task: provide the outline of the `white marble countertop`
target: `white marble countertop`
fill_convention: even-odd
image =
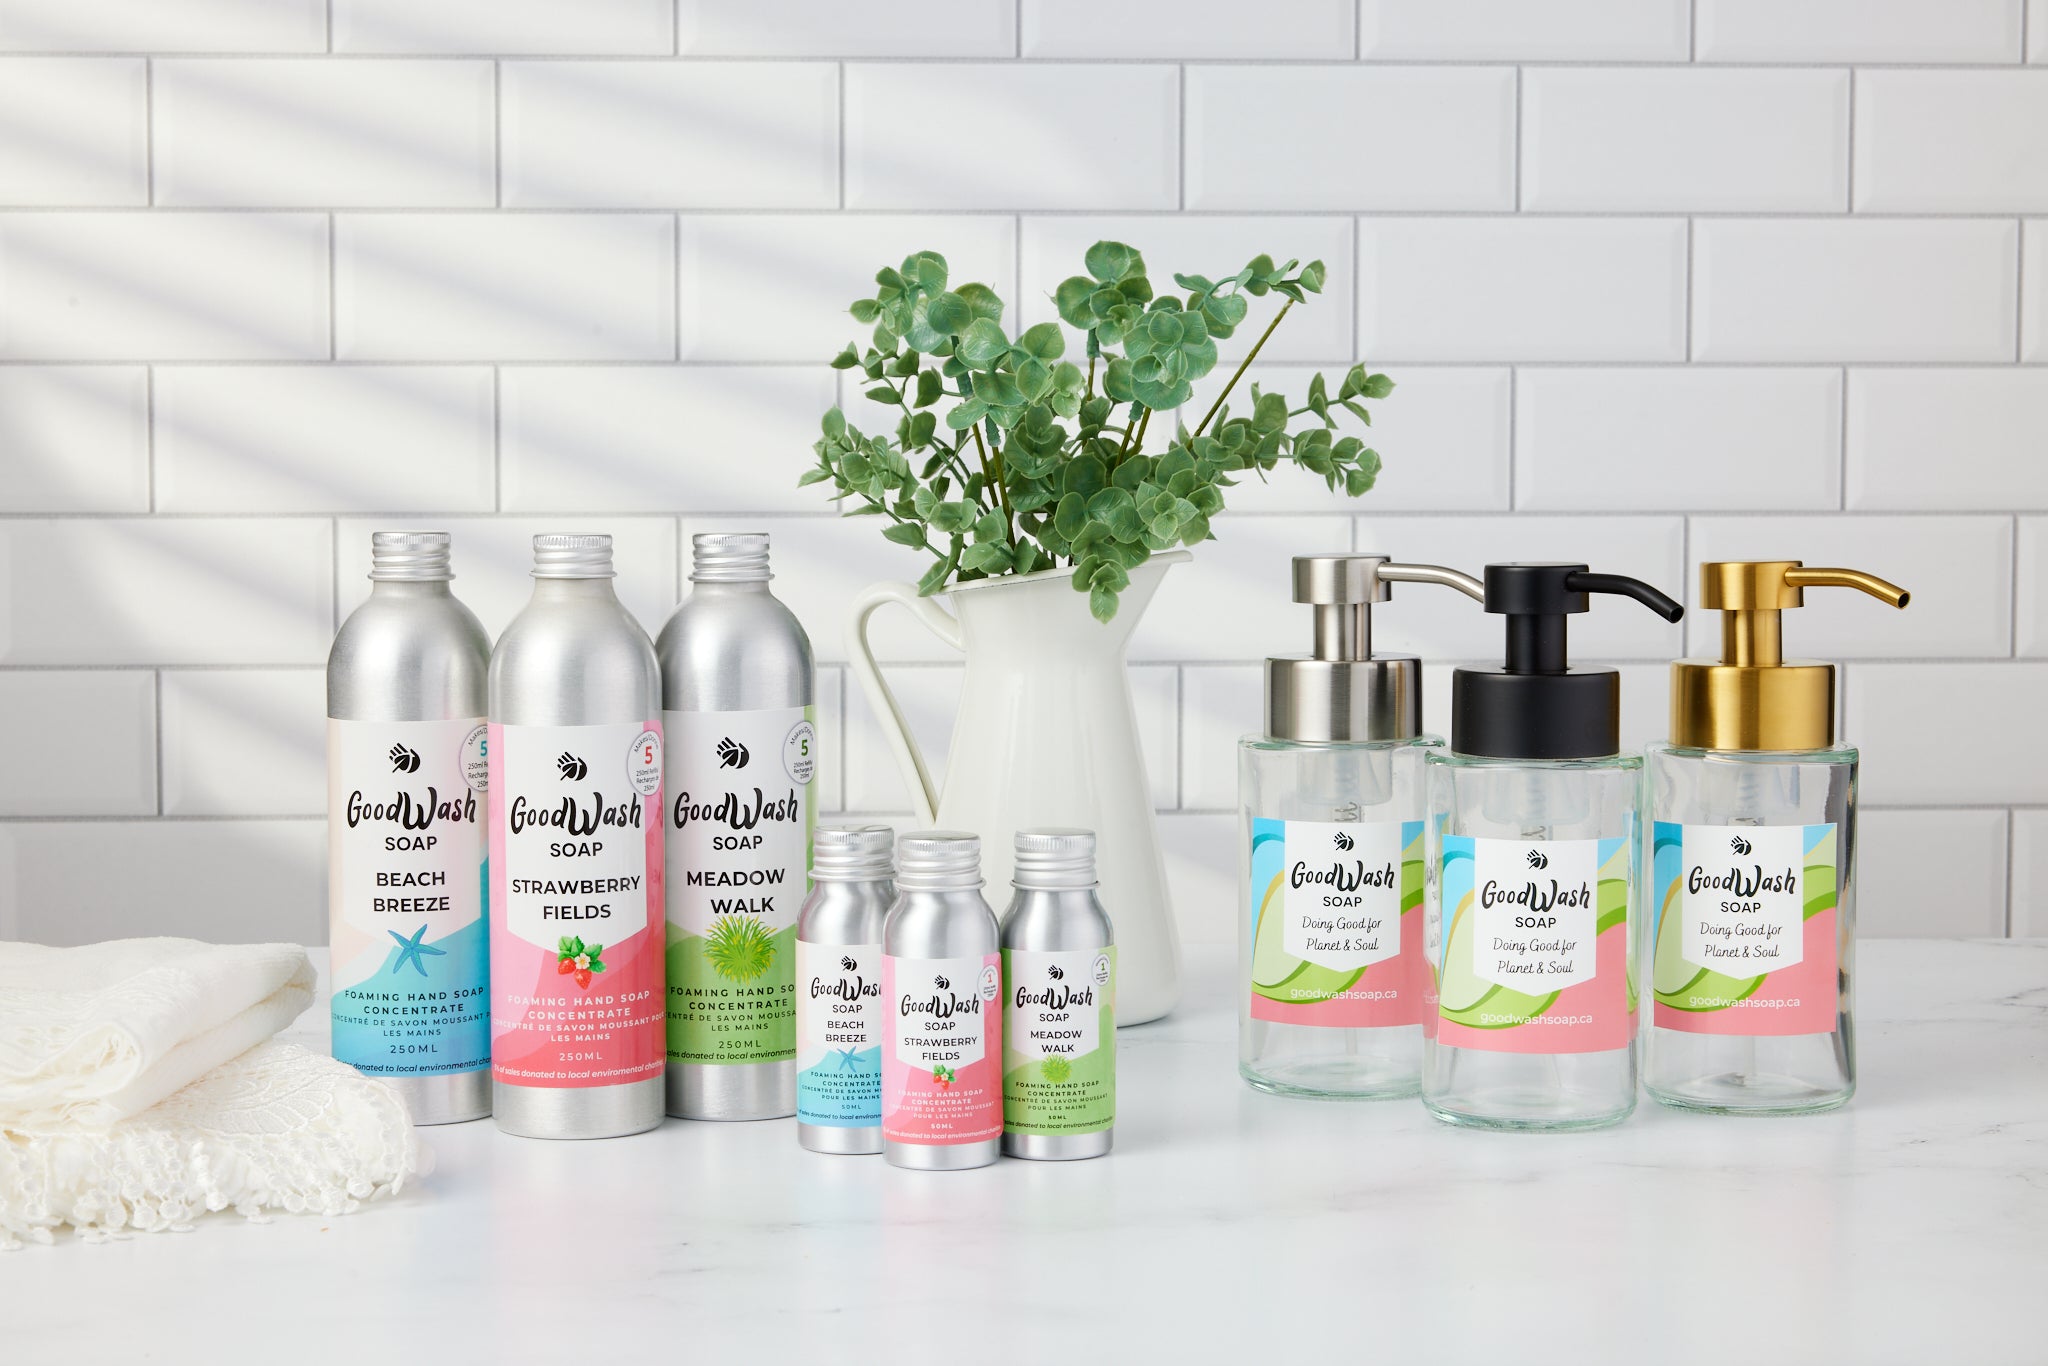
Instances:
[[[1881,941],[1861,945],[1862,1093],[1843,1112],[1793,1120],[1733,1120],[1672,1113],[1646,1103],[1625,1126],[1596,1134],[1540,1137],[1451,1131],[1413,1103],[1327,1104],[1260,1096],[1237,1080],[1226,964],[1213,952],[1191,963],[1189,1002],[1173,1019],[1123,1032],[1117,1152],[1103,1160],[926,1174],[800,1151],[789,1120],[750,1125],[670,1124],[637,1138],[574,1145],[509,1139],[486,1122],[427,1131],[439,1166],[420,1187],[347,1218],[208,1219],[193,1233],[146,1235],[94,1247],[72,1237],[0,1259],[0,1359],[39,1366],[62,1361],[329,1362],[606,1361],[777,1361],[793,1350],[809,1361],[1233,1361],[1658,1362],[1913,1362],[2043,1360],[2038,1298],[2048,1284],[2048,944]],[[301,1026],[310,1042],[324,1003]]]

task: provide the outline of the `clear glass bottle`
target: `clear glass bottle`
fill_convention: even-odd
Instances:
[[[1468,576],[1434,566],[1395,564],[1376,554],[1296,557],[1293,599],[1315,606],[1315,654],[1267,660],[1266,733],[1240,741],[1239,1073],[1255,1088],[1278,1094],[1337,1100],[1415,1095],[1428,977],[1422,946],[1424,755],[1442,742],[1421,732],[1421,664],[1413,657],[1372,654],[1370,606],[1388,599],[1392,582],[1435,583],[1480,596],[1480,584]]]
[[[1508,616],[1506,664],[1502,669],[1459,669],[1453,676],[1453,748],[1429,755],[1430,884],[1427,935],[1435,967],[1436,1007],[1425,1037],[1422,1096],[1433,1116],[1456,1125],[1515,1130],[1570,1130],[1602,1127],[1625,1119],[1636,1106],[1634,934],[1639,882],[1638,821],[1642,759],[1619,752],[1619,677],[1612,669],[1571,668],[1567,656],[1566,616],[1586,612],[1593,592],[1628,596],[1675,622],[1682,606],[1639,580],[1590,572],[1583,564],[1494,564],[1485,570],[1485,609]]]
[[[1814,568],[1784,561],[1704,563],[1700,606],[1723,612],[1723,659],[1679,661],[1674,667],[1672,741],[1649,746],[1646,788],[1653,823],[1645,833],[1654,912],[1643,969],[1655,998],[1644,1048],[1645,1088],[1666,1106],[1733,1114],[1796,1114],[1836,1109],[1855,1092],[1853,986],[1856,749],[1834,743],[1834,666],[1782,659],[1782,610],[1802,606],[1805,587],[1852,586],[1901,608],[1910,598],[1904,590],[1860,571]]]

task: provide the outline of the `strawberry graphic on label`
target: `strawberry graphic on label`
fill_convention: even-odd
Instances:
[[[572,975],[580,988],[588,988],[595,974],[607,970],[601,959],[603,945],[596,943],[586,944],[578,937],[562,937],[558,943],[558,959],[557,970],[559,975]]]
[[[954,1069],[944,1065],[938,1065],[933,1068],[932,1079],[941,1089],[949,1087],[956,1080]]]

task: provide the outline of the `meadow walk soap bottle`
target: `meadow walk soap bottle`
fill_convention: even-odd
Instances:
[[[1426,981],[1422,936],[1424,868],[1424,755],[1442,742],[1421,730],[1421,664],[1414,656],[1373,654],[1370,611],[1396,581],[1443,585],[1481,599],[1483,587],[1470,576],[1436,566],[1397,564],[1379,555],[1324,555],[1293,559],[1293,599],[1314,607],[1314,654],[1266,661],[1266,731],[1240,741],[1240,1073],[1252,1087],[1274,1093],[1323,1098],[1379,1098],[1417,1093]]]
[[[1855,902],[1855,749],[1834,743],[1834,665],[1781,658],[1782,611],[1800,607],[1807,587],[1853,587],[1903,609],[1908,592],[1867,573],[1783,561],[1703,563],[1699,607],[1722,612],[1723,658],[1673,664],[1671,740],[1647,749],[1653,920],[1649,957],[1655,1007],[1645,1041],[1645,1085],[1666,1105],[1727,1113],[1784,1114],[1828,1110],[1847,1102],[1855,1087],[1851,981]]]
[[[693,539],[692,591],[663,629],[655,646],[662,674],[664,732],[667,740],[667,1113],[684,1119],[758,1120],[796,1112],[795,944],[799,910],[808,893],[817,755],[812,649],[798,619],[770,592],[769,537],[762,533],[698,534]]]
[[[1566,616],[1586,612],[1594,592],[1630,597],[1674,623],[1684,614],[1681,605],[1638,579],[1590,572],[1582,563],[1489,564],[1485,572],[1485,609],[1508,617],[1505,668],[1454,671],[1452,748],[1428,755],[1432,863],[1427,934],[1439,1001],[1424,1044],[1422,1095],[1431,1114],[1453,1124],[1506,1129],[1563,1130],[1599,1127],[1623,1120],[1636,1106],[1636,988],[1632,956],[1641,757],[1619,753],[1619,673],[1568,666]]]

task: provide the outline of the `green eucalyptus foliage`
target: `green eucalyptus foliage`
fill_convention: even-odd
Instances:
[[[887,539],[932,555],[919,590],[929,595],[954,582],[1070,565],[1098,620],[1113,618],[1130,571],[1156,552],[1213,538],[1211,524],[1242,471],[1264,476],[1284,460],[1322,477],[1330,488],[1357,497],[1372,488],[1381,460],[1355,436],[1336,434],[1340,413],[1371,424],[1364,400],[1386,398],[1393,381],[1354,365],[1333,392],[1322,374],[1313,377],[1303,406],[1253,384],[1248,413],[1233,413],[1223,402],[1286,312],[1324,286],[1325,266],[1258,258],[1224,280],[1175,274],[1180,293],[1155,294],[1141,254],[1120,242],[1098,242],[1084,255],[1085,272],[1061,282],[1053,297],[1061,322],[1085,335],[1079,357],[1068,357],[1068,335],[1059,323],[1040,323],[1013,337],[1002,328],[1003,302],[984,284],[951,285],[944,257],[924,251],[876,274],[877,294],[852,303],[851,315],[874,329],[865,348],[850,344],[831,364],[864,376],[866,398],[894,410],[894,432],[869,436],[835,407],[824,414],[816,461],[799,482],[830,483],[851,514],[883,517]],[[1178,419],[1163,452],[1143,450],[1153,412],[1179,410],[1218,362],[1217,346],[1247,320],[1251,300],[1273,294],[1286,300],[1214,404],[1192,430]]]

